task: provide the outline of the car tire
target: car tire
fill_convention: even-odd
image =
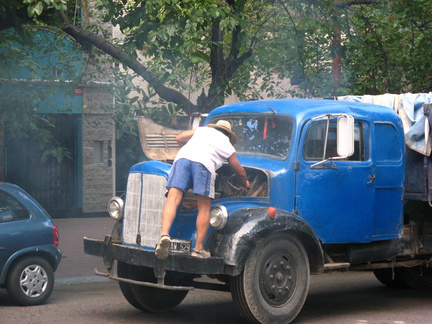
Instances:
[[[48,262],[44,259],[40,257],[26,257],[13,264],[9,270],[6,284],[6,288],[11,299],[17,304],[24,306],[39,305],[45,302],[50,296],[54,286],[54,271]]]

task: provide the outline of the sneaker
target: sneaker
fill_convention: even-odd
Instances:
[[[169,252],[169,248],[171,241],[169,235],[161,235],[161,236],[155,250],[155,254],[158,259],[166,259],[168,256]]]
[[[194,249],[192,253],[191,252],[191,256],[199,258],[210,258],[211,256],[210,252],[206,251],[203,249],[197,250],[199,249]]]

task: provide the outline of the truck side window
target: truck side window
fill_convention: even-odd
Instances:
[[[377,161],[400,161],[402,158],[402,152],[403,152],[397,139],[398,137],[396,128],[392,124],[380,123],[375,123],[375,142],[376,148],[375,152]]]
[[[327,141],[327,145],[325,145],[325,140],[327,124],[327,120],[322,120],[316,122],[309,127],[304,145],[303,156],[304,159],[310,161],[319,161],[327,159],[331,157],[337,157],[337,124],[336,120],[330,120],[329,129]],[[366,154],[365,135],[365,127],[363,123],[359,122],[355,122],[354,154],[346,160],[357,161],[363,161],[367,160]]]
[[[27,209],[14,197],[6,192],[0,189],[0,223],[5,222],[25,219],[29,218],[29,213]]]

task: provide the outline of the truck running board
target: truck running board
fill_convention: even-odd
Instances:
[[[324,263],[324,268],[323,272],[341,271],[344,271],[349,269],[350,267],[350,263],[326,263],[325,265]]]
[[[108,273],[99,272],[96,268],[94,272],[94,273],[99,276],[107,277],[107,278],[118,281],[138,285],[147,286],[162,289],[170,290],[183,291],[187,291],[195,289],[193,288],[195,287],[185,286],[175,286],[163,285],[155,283],[146,282],[140,281],[124,278],[118,277]]]

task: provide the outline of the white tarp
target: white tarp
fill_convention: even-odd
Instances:
[[[413,93],[399,94],[367,95],[361,96],[341,96],[336,98],[339,100],[344,100],[362,102],[385,106],[393,109],[398,113],[402,120],[404,128],[405,137],[405,141],[408,147],[426,156],[430,156],[432,148],[432,142],[429,137],[431,126],[429,120],[432,120],[432,112],[423,110],[423,105],[432,103],[432,92],[424,93],[411,94]]]

